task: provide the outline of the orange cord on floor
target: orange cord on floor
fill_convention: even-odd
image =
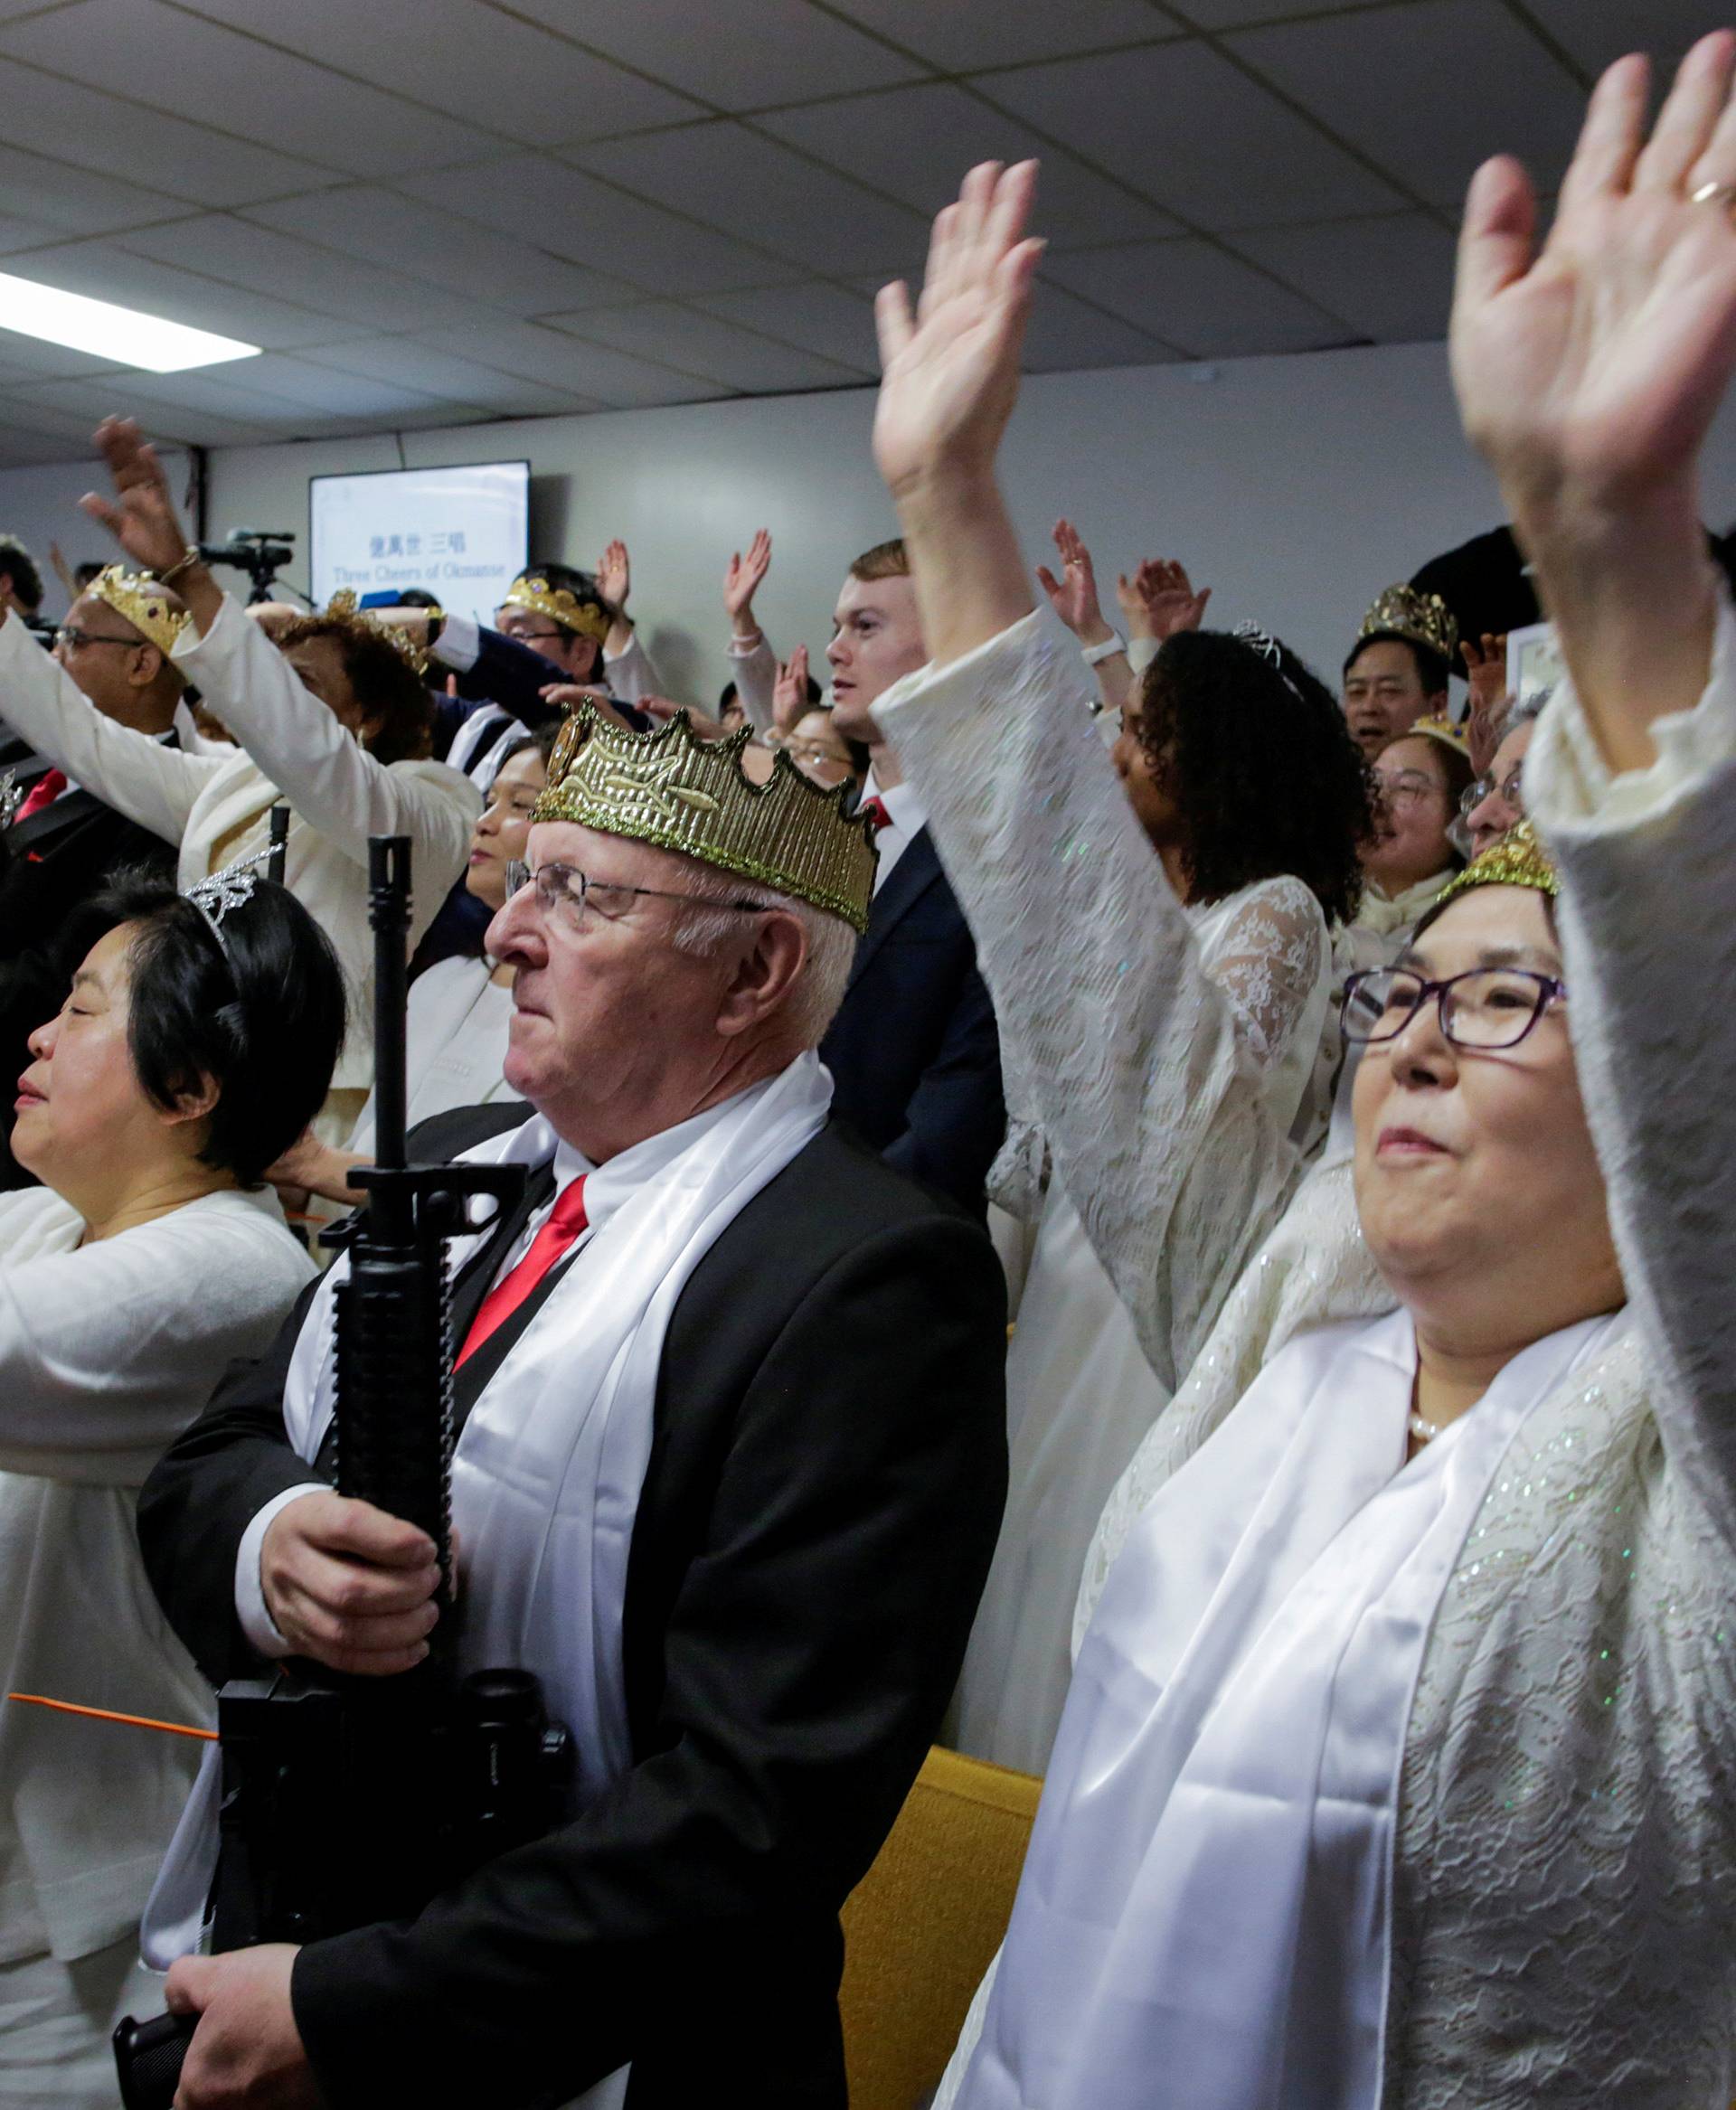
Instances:
[[[10,1700],[37,1705],[54,1710],[91,1719],[110,1721],[203,1740],[217,1741],[217,1732],[204,1728],[165,1721],[118,1711],[80,1705],[43,1696],[11,1691],[6,1697]]]

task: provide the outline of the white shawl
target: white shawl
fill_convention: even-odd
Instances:
[[[581,1265],[569,1267],[476,1399],[453,1457],[453,1515],[464,1560],[457,1652],[460,1670],[513,1664],[538,1673],[551,1714],[571,1727],[577,1752],[578,1801],[586,1803],[631,1762],[620,1645],[628,1552],[653,1434],[654,1409],[668,1319],[694,1269],[741,1210],[821,1131],[834,1091],[830,1074],[811,1051],[716,1110],[621,1153],[590,1178],[621,1182],[628,1191],[586,1242]],[[146,1915],[146,1958],[162,1967],[197,1936],[188,1908],[205,1896],[214,1867],[217,1770],[213,1754],[203,1770]],[[293,1449],[311,1463],[333,1418],[333,1293],[348,1268],[342,1258],[326,1276],[299,1335],[286,1382],[283,1416]],[[464,1154],[468,1162],[541,1164],[553,1155],[555,1133],[541,1116]],[[454,1242],[450,1264],[456,1275],[487,1233]]]

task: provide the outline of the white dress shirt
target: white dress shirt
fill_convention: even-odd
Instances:
[[[912,784],[903,783],[886,790],[879,787],[872,767],[863,787],[862,804],[878,797],[890,817],[874,837],[879,858],[874,882],[875,893],[882,887],[901,854],[927,824],[927,813],[920,793]]]

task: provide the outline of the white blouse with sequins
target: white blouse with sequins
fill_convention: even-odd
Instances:
[[[1612,783],[1599,770],[1571,692],[1551,704],[1527,762],[1527,796],[1564,869],[1561,928],[1576,1050],[1631,1299],[1625,1314],[1523,1417],[1471,1516],[1434,1611],[1405,1718],[1393,1823],[1380,2099],[1384,2110],[1724,2110],[1736,2081],[1736,1032],[1714,999],[1736,980],[1736,620],[1724,612],[1711,684],[1696,711],[1657,726],[1657,768]],[[1327,1165],[1294,1194],[1296,1154],[1268,1117],[1191,959],[1181,913],[1066,747],[1077,660],[1031,617],[959,662],[902,683],[875,711],[928,802],[939,848],[968,915],[1024,1092],[1150,1354],[1188,1375],[1105,1509],[1080,1597],[1086,1621],[1141,1515],[1236,1408],[1285,1342],[1326,1323],[1392,1310],[1359,1233],[1347,1166]],[[986,2003],[980,1997],[940,2102],[955,2093]]]

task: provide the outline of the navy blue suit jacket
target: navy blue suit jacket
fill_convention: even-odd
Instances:
[[[820,1050],[836,1082],[835,1110],[898,1168],[981,1214],[986,1174],[1004,1138],[1005,1120],[996,1025],[967,925],[943,871],[930,832],[925,826],[911,839],[874,898],[843,1004]]]

